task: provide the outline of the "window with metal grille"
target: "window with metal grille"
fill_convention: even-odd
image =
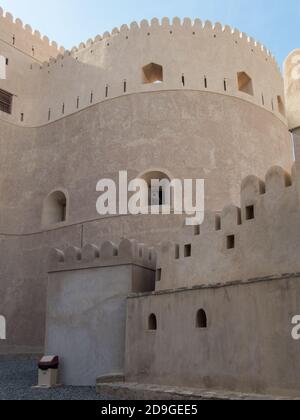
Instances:
[[[4,91],[0,89],[0,111],[10,114],[11,114],[12,108],[12,104],[13,96],[11,93]]]

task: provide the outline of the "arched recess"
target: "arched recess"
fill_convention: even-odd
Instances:
[[[64,191],[60,190],[56,190],[48,195],[44,201],[43,207],[42,218],[42,226],[48,226],[55,225],[61,223],[67,222],[68,204],[68,200],[67,195]]]
[[[203,309],[201,309],[197,312],[196,321],[196,327],[200,329],[206,329],[208,326],[207,314],[206,313]]]
[[[157,206],[170,205],[172,201],[172,193],[170,190],[170,182],[172,181],[172,177],[165,170],[153,169],[139,175],[138,178],[143,180],[147,183],[148,187],[148,206]]]

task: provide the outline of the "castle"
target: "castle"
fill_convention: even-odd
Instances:
[[[72,385],[92,385],[100,377],[118,374],[129,382],[195,387],[296,396],[300,394],[300,368],[299,343],[291,338],[291,318],[300,313],[300,228],[300,154],[297,138],[300,134],[300,51],[291,52],[285,63],[284,80],[274,57],[260,44],[237,30],[208,22],[164,18],[125,25],[67,51],[0,9],[0,54],[6,73],[0,80],[0,195],[0,313],[7,321],[6,340],[0,341],[0,354],[41,353],[58,354],[62,361],[62,381]],[[204,179],[206,216],[202,226],[185,227],[183,215],[116,215],[102,218],[96,211],[96,184],[100,178],[117,179],[120,170],[127,170],[131,179]]]

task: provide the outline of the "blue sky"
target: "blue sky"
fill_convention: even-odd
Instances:
[[[300,0],[239,0],[104,0],[0,0],[0,4],[3,9],[22,19],[24,23],[29,23],[32,27],[68,49],[79,43],[113,28],[135,20],[139,21],[145,18],[150,19],[154,17],[161,18],[165,16],[172,17],[176,16],[183,17],[187,16],[193,18],[198,17],[203,20],[219,21],[223,24],[228,24],[237,28],[265,44],[275,55],[280,65],[291,50],[300,47]]]

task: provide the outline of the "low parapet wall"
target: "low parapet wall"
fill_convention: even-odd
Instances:
[[[243,181],[241,189],[241,207],[231,206],[225,207],[221,213],[207,213],[203,225],[191,232],[190,240],[162,244],[158,262],[158,276],[159,280],[156,284],[156,290],[174,289],[211,283],[212,284],[235,281],[240,279],[261,277],[300,271],[300,263],[297,251],[300,247],[300,221],[298,179],[295,167],[291,175],[279,167],[273,167],[268,171],[265,182],[254,176],[249,176]]]
[[[133,241],[123,240],[119,247],[110,242],[106,242],[99,248],[94,245],[86,245],[82,251],[77,248],[68,248],[65,253],[56,249],[51,252],[47,299],[46,343],[45,348],[46,354],[54,354],[59,355],[61,362],[61,382],[67,385],[74,385],[91,386],[95,385],[97,377],[105,375],[122,374],[124,370],[125,338],[126,320],[126,298],[131,292],[148,291],[154,290],[155,278],[155,256],[150,249]]]

